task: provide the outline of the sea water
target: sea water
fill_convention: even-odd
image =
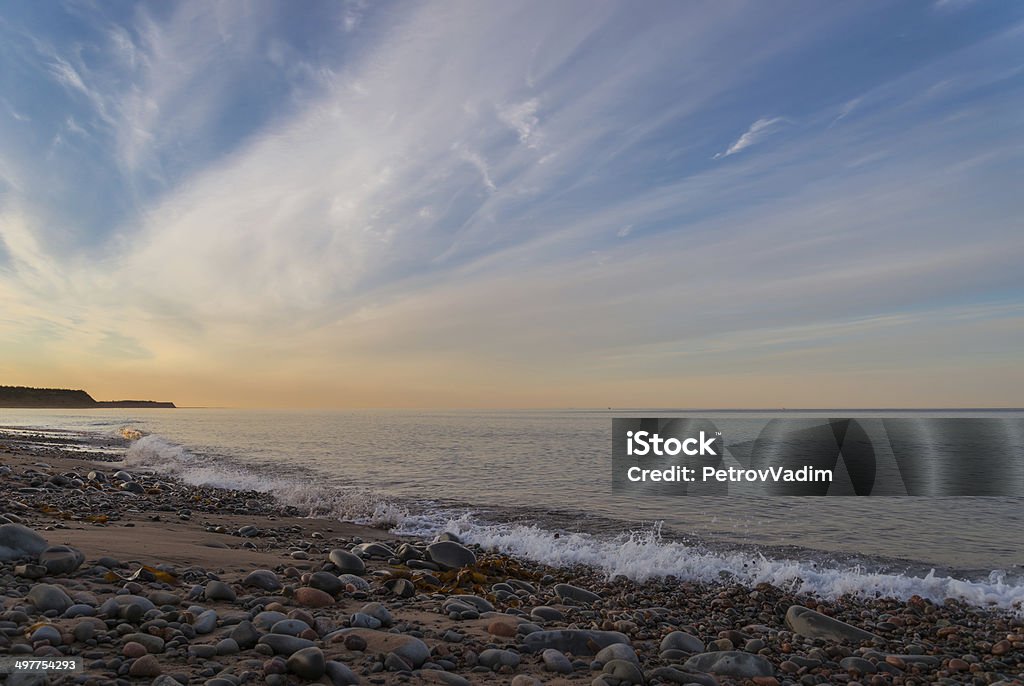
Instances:
[[[81,411],[0,410],[8,444],[21,436],[83,451],[111,451],[124,459],[128,468],[167,474],[193,484],[259,491],[310,514],[385,526],[405,534],[428,536],[450,529],[468,540],[553,565],[584,563],[640,580],[667,575],[706,581],[727,577],[751,584],[765,581],[831,597],[846,593],[959,598],[975,603],[1024,608],[1024,498],[638,497],[612,494],[610,480],[611,419],[615,416],[670,416],[678,410],[413,411],[286,411],[206,409],[98,409]],[[1021,417],[1023,413],[943,412],[939,413],[859,412],[833,410],[805,416],[922,416]],[[730,426],[762,427],[768,414],[727,412]],[[687,412],[691,416],[715,418],[715,413]]]

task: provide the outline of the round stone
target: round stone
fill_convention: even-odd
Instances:
[[[518,624],[514,619],[497,618],[490,622],[487,627],[488,633],[497,636],[511,638],[517,636]]]
[[[274,624],[270,633],[297,636],[304,632],[309,630],[310,626],[305,622],[297,619],[284,619]]]
[[[276,591],[281,589],[282,585],[277,576],[273,571],[264,569],[259,569],[251,572],[243,579],[242,584],[248,587],[254,587],[269,591]]]
[[[325,673],[333,686],[346,686],[355,685],[361,683],[359,677],[346,665],[337,661],[327,661],[326,666]]]
[[[152,655],[147,654],[135,660],[131,665],[129,670],[129,674],[134,677],[145,677],[152,678],[160,675],[162,671],[158,660]]]
[[[57,646],[62,644],[62,638],[60,632],[54,625],[44,625],[35,630],[29,639],[34,643],[38,641],[46,641],[52,646]]]
[[[555,608],[544,606],[537,606],[531,612],[531,617],[537,620],[559,622],[565,621],[565,618],[562,612]]]
[[[412,667],[403,659],[394,653],[388,653],[385,658],[384,663],[384,668],[388,671],[407,671]]]
[[[77,642],[85,642],[94,637],[97,626],[93,621],[85,620],[77,623],[72,630],[72,634]]]
[[[230,602],[234,602],[237,597],[235,591],[227,584],[221,581],[211,580],[205,585],[205,596],[208,601],[216,601],[220,600]]]
[[[96,609],[89,605],[80,603],[73,605],[66,610],[63,615],[66,618],[75,618],[83,616],[94,616],[96,613]]]
[[[502,667],[509,667],[513,669],[519,665],[520,658],[518,654],[508,650],[491,648],[481,652],[478,658],[478,663],[493,670],[499,669]]]
[[[361,612],[357,612],[352,615],[349,622],[351,627],[360,628],[376,629],[381,627],[381,622],[377,619]]]
[[[829,641],[858,643],[866,641],[882,641],[879,637],[869,632],[836,619],[798,605],[792,605],[787,611],[785,618],[786,625],[794,632],[806,638],[830,640]]]
[[[673,631],[665,636],[660,643],[660,652],[664,652],[670,650],[677,650],[689,653],[700,653],[704,651],[706,645],[698,638],[688,633],[680,631]]]
[[[395,653],[415,669],[421,667],[431,656],[430,648],[421,640],[411,635],[378,631],[362,628],[347,628],[329,634],[324,640],[328,642],[344,642],[347,648],[354,637],[361,638],[365,644],[365,651],[378,654]]]
[[[33,585],[28,594],[27,598],[37,609],[43,612],[54,610],[59,612],[63,612],[74,604],[72,600],[61,587],[49,584],[40,583]]]
[[[440,541],[427,547],[427,554],[430,560],[444,569],[456,569],[476,565],[476,555],[466,547],[454,541]]]
[[[84,555],[79,551],[69,546],[59,545],[46,548],[39,556],[39,564],[45,567],[49,575],[62,575],[69,574],[78,569],[84,561]]]
[[[638,666],[632,662],[620,659],[613,659],[605,664],[603,668],[603,673],[611,676],[618,680],[620,684],[624,683],[633,684],[644,684],[644,677],[642,672]]]
[[[303,587],[296,590],[294,597],[295,602],[302,606],[315,608],[326,607],[334,603],[334,598],[329,594],[319,589],[308,587]]]
[[[193,623],[193,628],[197,634],[209,634],[216,628],[218,617],[216,611],[211,609],[203,612],[197,617]]]
[[[319,589],[333,596],[344,590],[345,585],[336,575],[329,572],[322,571],[312,574],[309,580],[308,585],[313,588]]]
[[[253,623],[247,620],[243,620],[231,630],[230,636],[237,644],[242,649],[248,649],[253,647],[261,636],[254,626]]]
[[[553,649],[547,649],[543,651],[541,656],[543,661],[545,670],[557,673],[570,674],[574,671],[571,661],[560,651]]]
[[[233,638],[225,638],[216,643],[216,651],[217,655],[233,655],[240,652],[240,646]]]
[[[159,654],[164,652],[165,646],[165,642],[161,637],[146,633],[138,632],[140,633],[132,633],[128,634],[123,637],[126,642],[132,642],[137,643],[143,646],[146,652],[153,654]]]
[[[23,525],[14,523],[0,525],[0,560],[11,561],[26,558],[36,558],[48,545],[46,539],[31,529]]]
[[[129,658],[138,658],[147,654],[147,650],[142,644],[132,641],[131,641],[124,644],[122,648],[122,654]]]
[[[408,598],[414,596],[416,592],[415,585],[410,580],[403,578],[394,578],[385,582],[385,587],[394,595],[400,598]]]
[[[346,586],[352,586],[355,590],[362,591],[370,591],[370,584],[364,579],[353,574],[343,574],[338,577]]]
[[[354,554],[345,550],[339,549],[335,549],[329,552],[329,560],[337,569],[339,573],[360,575],[365,572],[365,564],[361,558]]]
[[[287,660],[287,668],[293,673],[304,679],[312,681],[318,679],[323,676],[326,670],[326,661],[322,651],[318,648],[314,646],[301,649],[293,653]]]
[[[588,604],[596,602],[600,600],[600,596],[590,591],[567,584],[562,583],[555,586],[554,589],[559,598],[566,599],[571,599],[579,602]]]

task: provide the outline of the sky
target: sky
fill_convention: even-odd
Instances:
[[[84,388],[99,399],[150,398],[186,405],[250,407],[1024,407],[1024,3],[947,0],[923,2],[414,2],[116,2],[0,2],[0,384]]]

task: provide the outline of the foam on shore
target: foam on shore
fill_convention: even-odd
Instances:
[[[429,538],[443,531],[455,532],[468,542],[551,566],[588,565],[610,576],[622,575],[640,582],[670,576],[685,580],[712,582],[727,580],[751,586],[766,583],[830,599],[849,594],[864,597],[886,596],[904,600],[916,595],[936,601],[958,599],[974,605],[1009,610],[1024,615],[1024,582],[1006,579],[1004,572],[993,571],[988,579],[973,581],[930,573],[923,576],[877,572],[857,566],[846,568],[812,561],[767,557],[761,553],[713,551],[662,538],[659,526],[606,539],[585,533],[557,532],[535,525],[484,522],[471,512],[425,507],[419,513],[364,489],[340,489],[316,484],[312,476],[295,478],[272,475],[222,459],[197,455],[154,434],[134,440],[125,453],[127,467],[148,469],[192,485],[265,493],[309,516],[326,517],[391,529],[397,534]]]

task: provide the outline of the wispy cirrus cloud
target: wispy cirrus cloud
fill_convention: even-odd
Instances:
[[[780,116],[772,118],[762,118],[757,120],[737,139],[725,150],[714,155],[712,159],[720,159],[740,152],[760,142],[779,129],[786,120]]]
[[[306,404],[664,404],[692,393],[720,405],[757,404],[741,377],[787,375],[808,399],[824,379],[858,370],[871,377],[901,361],[914,370],[924,398],[938,369],[984,399],[983,377],[993,397],[1012,396],[1016,319],[991,308],[1015,292],[1023,246],[1011,220],[1024,208],[1009,180],[1020,166],[1017,108],[1024,90],[1012,70],[1016,27],[982,30],[964,45],[911,54],[892,68],[797,91],[787,84],[819,78],[812,66],[835,59],[815,36],[848,30],[852,6],[781,17],[754,4],[747,11],[681,5],[633,12],[618,4],[479,6],[318,6],[308,14],[284,12],[284,4],[184,3],[169,7],[141,4],[123,16],[90,16],[96,30],[77,39],[88,48],[57,53],[86,91],[49,59],[21,61],[26,75],[44,72],[56,90],[4,87],[25,120],[0,120],[0,209],[0,310],[14,326],[0,327],[5,374],[90,375],[98,394],[111,378],[136,378],[157,396],[197,403],[269,403],[283,384],[306,389]],[[972,312],[972,302],[985,303],[983,317],[952,320],[951,340],[986,336],[986,370],[949,346],[917,356],[949,312]],[[44,142],[57,134],[74,141],[43,161],[23,139],[27,124]],[[70,44],[43,34],[25,52],[42,56],[34,44]],[[786,146],[763,145],[785,130]],[[807,71],[794,76],[793,55]]]

